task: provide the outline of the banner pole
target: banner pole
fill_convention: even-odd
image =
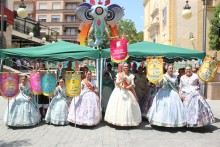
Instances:
[[[76,127],[76,111],[75,100],[75,96],[73,97],[74,99],[74,107],[75,119],[75,129]]]
[[[39,106],[38,101],[38,95],[36,95],[36,99],[38,112],[38,117],[39,115],[40,111],[39,113],[39,109],[38,104]],[[40,121],[40,120],[39,118],[38,121],[38,125]],[[41,114],[40,113],[40,115],[41,115]],[[41,119],[41,116],[40,117]]]
[[[9,97],[8,99],[8,108],[7,121],[7,127],[9,128],[8,122],[9,116]]]

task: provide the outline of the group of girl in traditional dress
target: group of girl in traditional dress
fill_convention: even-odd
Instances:
[[[79,125],[91,126],[98,125],[102,119],[102,115],[101,111],[105,112],[104,120],[110,124],[118,126],[138,126],[141,122],[143,116],[146,117],[151,125],[170,127],[181,127],[185,126],[190,127],[199,127],[208,125],[214,122],[214,116],[208,104],[202,95],[199,86],[200,80],[196,74],[192,73],[192,69],[189,65],[185,69],[185,74],[180,79],[180,83],[178,86],[177,77],[173,72],[173,64],[168,64],[167,71],[163,76],[162,80],[156,84],[150,83],[148,81],[143,73],[143,67],[139,67],[137,72],[133,74],[130,70],[129,64],[125,63],[123,66],[123,71],[117,74],[115,82],[111,80],[108,72],[104,73],[103,92],[103,96],[101,101],[97,91],[96,83],[92,78],[92,73],[89,71],[85,73],[85,77],[81,82],[81,91],[80,95],[70,102],[66,92],[65,83],[65,79],[60,79],[45,116],[46,123],[57,125],[65,125],[72,123]],[[26,76],[24,76],[20,85],[20,93],[10,103],[9,108],[7,108],[4,119],[7,125],[16,127],[25,126],[33,126],[39,123],[41,117],[35,101],[33,99],[33,94],[32,92]]]

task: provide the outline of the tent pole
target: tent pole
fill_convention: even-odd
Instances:
[[[100,94],[99,92],[100,100],[100,108],[103,108],[101,107],[102,95],[102,88],[103,74],[103,63],[104,59],[102,58],[101,58],[101,62],[100,73],[100,85],[99,83],[100,87]]]
[[[4,58],[0,58],[0,72],[3,72],[3,64]]]

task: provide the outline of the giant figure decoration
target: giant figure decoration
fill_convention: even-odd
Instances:
[[[95,0],[90,0],[90,3],[83,3],[77,8],[76,12],[77,16],[81,19],[83,23],[80,34],[80,45],[85,45],[86,38],[90,39],[88,41],[88,45],[94,47],[100,47],[102,44],[102,40],[104,32],[105,30],[109,36],[107,25],[108,26],[109,25],[110,30],[113,37],[114,37],[118,36],[117,31],[117,27],[116,25],[119,20],[124,16],[124,9],[118,5],[114,4],[110,4],[110,0],[106,0],[104,5],[101,4],[103,3],[99,0],[98,5],[95,5]],[[88,38],[90,34],[94,30],[95,41],[93,40]]]

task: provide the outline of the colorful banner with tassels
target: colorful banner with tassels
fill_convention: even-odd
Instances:
[[[163,61],[162,57],[156,57],[154,58],[150,58],[146,59],[147,66],[146,70],[147,68],[147,77],[150,82],[155,83],[159,82],[162,79],[163,75]]]
[[[69,97],[75,97],[79,95],[81,91],[81,73],[76,71],[74,72],[76,73],[69,72],[67,71],[65,75],[65,80],[66,92]]]
[[[56,81],[55,72],[46,72],[44,73],[43,74],[41,79],[41,83],[42,91],[45,96],[53,96],[54,93],[56,88]]]
[[[39,95],[42,94],[41,85],[41,73],[36,71],[31,71],[30,74],[30,85],[32,90],[35,95]]]
[[[127,41],[127,39],[125,38],[121,38],[123,39],[114,39],[110,40],[110,54],[112,62],[119,63],[124,61],[128,59],[129,55],[128,57]]]
[[[19,77],[18,73],[1,73],[1,82],[0,89],[2,96],[8,98],[12,98],[16,96],[19,92]]]
[[[219,61],[215,60],[210,56],[206,56],[204,59],[204,60],[198,72],[198,75],[200,79],[204,82],[210,82],[215,76],[217,72],[219,65],[220,67]]]

